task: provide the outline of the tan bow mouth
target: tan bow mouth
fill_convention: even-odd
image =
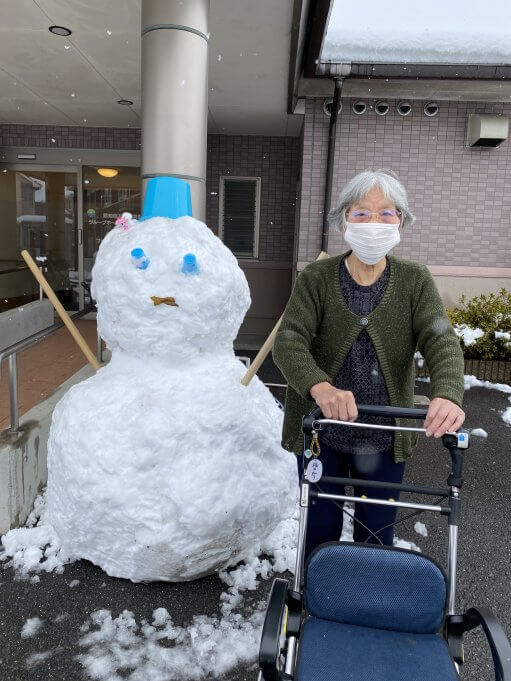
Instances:
[[[162,304],[166,304],[166,305],[178,307],[178,305],[176,302],[174,297],[165,297],[151,296],[151,300],[152,300],[155,306]]]

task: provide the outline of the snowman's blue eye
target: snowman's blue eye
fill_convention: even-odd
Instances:
[[[137,247],[137,248],[132,249],[131,254],[131,258],[133,263],[137,269],[146,270],[150,263],[150,259],[144,252],[142,248]]]
[[[189,253],[185,255],[184,254],[183,259],[182,267],[181,269],[182,273],[189,275],[192,274],[198,274],[200,273],[196,257],[194,253]]]

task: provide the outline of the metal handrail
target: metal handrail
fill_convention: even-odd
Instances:
[[[64,322],[60,321],[28,337],[9,346],[0,352],[0,379],[1,375],[2,360],[9,358],[9,391],[10,413],[10,424],[8,431],[14,433],[19,432],[18,386],[17,375],[17,353],[27,348],[48,337],[64,326]],[[95,305],[90,305],[85,308],[70,316],[72,320],[80,318],[91,312],[97,311]],[[98,355],[99,353],[99,340],[98,342]]]
[[[9,269],[0,270],[0,275],[13,273],[21,271],[29,270],[28,266],[20,266],[22,267],[17,267]]]

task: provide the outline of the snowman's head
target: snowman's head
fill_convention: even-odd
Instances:
[[[111,349],[120,348],[137,356],[191,357],[199,353],[230,349],[250,304],[250,294],[246,279],[233,254],[211,231],[206,225],[191,217],[173,219],[156,217],[140,222],[130,220],[118,221],[117,226],[107,234],[100,246],[92,273],[92,295],[97,300],[99,329],[102,337]]]

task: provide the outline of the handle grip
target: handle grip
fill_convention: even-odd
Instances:
[[[398,418],[425,419],[427,414],[427,409],[421,408],[407,408],[379,405],[357,405],[358,412],[360,415]],[[323,418],[323,415],[320,408],[316,407],[308,415],[312,421]]]

